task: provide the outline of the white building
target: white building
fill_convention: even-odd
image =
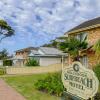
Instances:
[[[29,58],[35,58],[33,59],[37,60],[37,62],[38,62],[40,66],[46,66],[54,64],[61,64],[62,60],[62,57],[64,61],[67,62],[67,54],[65,54],[61,51],[55,48],[49,47],[38,47],[40,48],[29,50],[31,51],[27,54],[27,58],[25,55],[25,58],[22,54],[20,55],[16,55],[12,58],[13,62],[13,65],[16,66],[24,66],[26,62],[27,62]]]
[[[62,56],[64,59],[63,58],[64,62],[67,62],[67,54],[65,54],[61,51],[55,48],[49,47],[41,47],[36,51],[37,50],[32,50],[30,54],[29,53],[29,58],[33,58],[37,60],[38,61],[40,66],[46,66],[54,64],[61,64],[62,60]]]

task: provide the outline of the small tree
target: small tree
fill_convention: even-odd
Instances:
[[[0,53],[0,60],[3,60],[8,58],[8,53],[6,49],[3,49]]]
[[[36,61],[38,60],[36,60],[32,58],[33,59],[30,59],[27,61],[26,66],[39,66],[39,63]]]
[[[4,38],[9,37],[13,35],[14,35],[14,30],[10,27],[12,26],[9,26],[7,22],[3,20],[0,20],[0,37],[1,35],[0,39],[0,43]]]

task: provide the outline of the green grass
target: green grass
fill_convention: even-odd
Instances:
[[[40,75],[36,74],[38,75],[25,75],[27,76],[23,75],[25,76],[20,76],[6,77],[4,79],[8,84],[14,88],[20,93],[28,100],[60,100],[60,97],[53,96],[47,93],[39,92],[41,91],[36,90],[34,84],[37,80],[45,78],[47,75],[48,74],[38,74]]]

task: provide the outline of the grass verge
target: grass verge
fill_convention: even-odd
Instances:
[[[35,75],[31,75],[17,76],[8,77],[4,77],[4,79],[8,84],[14,88],[20,93],[28,100],[60,100],[60,97],[53,96],[47,93],[39,92],[41,91],[36,90],[34,84],[37,80],[42,79],[43,79],[48,75],[46,74],[37,74]]]

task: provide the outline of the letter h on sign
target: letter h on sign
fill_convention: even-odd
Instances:
[[[87,87],[92,88],[93,88],[93,80],[91,79],[87,79]]]

